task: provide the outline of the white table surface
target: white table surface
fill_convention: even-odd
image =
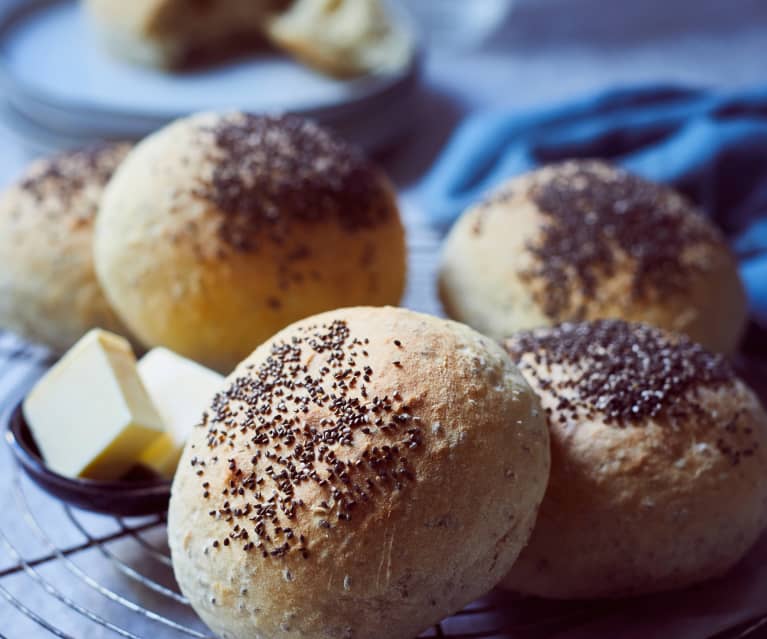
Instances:
[[[412,246],[411,279],[405,304],[426,311],[439,312],[433,289],[434,254],[439,240],[425,225],[413,189],[463,114],[488,107],[526,108],[618,84],[665,81],[724,88],[738,87],[767,82],[767,3],[762,0],[608,0],[526,0],[518,4],[500,30],[479,48],[434,48],[425,61],[425,94],[420,112],[415,114],[412,134],[379,158],[400,187]],[[2,577],[2,571],[17,564],[0,539],[0,584],[40,615],[61,624],[73,637],[91,639],[114,636],[65,611],[58,602],[21,572]],[[0,445],[0,529],[27,559],[47,553],[46,547],[30,531],[29,523],[21,519],[8,450]],[[126,581],[95,549],[76,555],[79,567],[132,600],[151,607],[159,606],[157,596]],[[63,548],[83,543],[82,535],[64,519],[60,506],[25,483],[23,488],[45,530]],[[77,602],[129,627],[136,635],[157,638],[179,636],[108,603],[92,589],[79,588]],[[42,370],[35,363],[9,368],[3,363],[3,350],[15,345],[9,337],[0,335],[0,409],[7,407],[11,394],[20,393]],[[13,178],[30,156],[14,135],[0,128],[0,186]],[[0,637],[24,639],[52,636],[19,614],[0,597]],[[72,577],[57,561],[40,569],[67,598]],[[115,530],[115,521],[89,515],[81,515],[92,534],[107,535]],[[135,559],[136,544],[118,544],[112,549],[130,564]],[[194,625],[194,617],[178,606],[171,608],[175,618]],[[148,532],[153,541],[162,546],[161,532]],[[168,581],[167,572],[159,570],[156,578]],[[710,619],[704,627],[715,628]]]

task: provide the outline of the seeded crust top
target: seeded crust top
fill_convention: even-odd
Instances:
[[[244,113],[230,113],[222,116],[212,123],[201,122],[197,133],[199,145],[205,149],[213,169],[210,179],[199,185],[196,195],[212,203],[222,215],[219,236],[237,251],[255,250],[263,241],[282,243],[290,239],[291,230],[297,225],[313,225],[335,223],[348,232],[373,228],[390,220],[394,211],[380,171],[357,149],[313,122],[294,116],[260,116]]]
[[[527,248],[534,258],[532,265],[520,273],[522,280],[533,284],[535,301],[548,317],[555,320],[585,319],[588,304],[598,297],[600,282],[615,275],[627,260],[630,271],[629,299],[638,302],[654,301],[659,297],[683,294],[693,278],[705,270],[708,261],[699,257],[701,251],[724,251],[726,246],[719,232],[683,197],[668,187],[638,177],[605,162],[593,160],[572,160],[549,166],[530,175],[525,187],[527,196],[534,202],[544,219],[537,237],[528,242]],[[488,198],[481,206],[490,206],[514,196],[520,186],[513,184]]]
[[[14,197],[18,198],[10,208],[20,215],[45,215],[51,222],[61,228],[62,221],[69,221],[74,227],[84,225],[90,227],[97,212],[102,190],[132,146],[127,143],[104,143],[63,152],[32,164],[17,184]]]

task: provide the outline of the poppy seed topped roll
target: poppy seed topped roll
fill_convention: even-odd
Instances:
[[[110,182],[99,214],[94,247],[97,272],[109,299],[126,322],[148,346],[162,345],[210,366],[227,371],[273,333],[293,321],[316,312],[356,304],[380,305],[399,302],[405,279],[405,240],[395,195],[387,177],[354,148],[313,123],[293,116],[269,117],[238,113],[207,113],[177,121],[139,144]]]
[[[89,330],[98,327],[127,336],[128,331],[108,304],[95,275],[92,255],[93,225],[105,185],[130,149],[130,144],[113,143],[71,150],[33,162],[20,178],[0,195],[0,327],[11,330],[31,340],[45,344],[58,353],[64,352]]]
[[[744,555],[767,525],[767,416],[754,393],[737,378],[725,359],[684,338],[646,325],[604,320],[519,333],[505,342],[510,355],[539,396],[550,426],[552,460],[551,476],[532,537],[502,585],[527,594],[557,598],[609,597],[652,592],[685,586],[723,573]]]
[[[169,512],[169,540],[177,582],[203,620],[222,638],[321,639],[370,639],[411,638],[492,588],[511,566],[528,537],[548,476],[548,437],[538,400],[500,345],[460,324],[398,308],[343,308],[295,323],[262,345],[232,373],[189,440],[174,481]]]
[[[747,316],[746,296],[732,255],[719,231],[683,197],[671,189],[596,160],[573,160],[546,167],[514,179],[465,213],[450,233],[444,247],[439,281],[441,298],[449,315],[501,340],[514,332],[563,322],[610,318],[642,322],[685,334],[714,351],[733,352],[741,336]]]

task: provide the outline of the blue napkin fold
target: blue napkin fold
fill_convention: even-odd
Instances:
[[[767,87],[725,94],[696,89],[658,86],[614,90],[531,113],[486,112],[471,116],[462,123],[418,191],[433,224],[445,230],[467,205],[507,178],[547,163],[574,157],[603,157],[647,178],[673,185],[694,200],[727,234],[738,257],[754,315],[763,323],[767,323]]]

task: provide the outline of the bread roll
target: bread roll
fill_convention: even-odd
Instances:
[[[734,352],[747,319],[747,301],[734,259],[719,232],[687,200],[670,189],[632,175],[600,161],[576,160],[552,165],[510,181],[484,201],[470,209],[455,225],[444,245],[439,281],[441,298],[448,315],[500,340],[516,331],[568,321],[613,318],[643,322],[686,334],[715,352]]]
[[[388,15],[381,0],[295,0],[285,11],[275,14],[267,21],[266,32],[272,42],[312,67],[334,76],[355,76],[372,72],[391,72],[405,67],[413,52],[413,35]]]
[[[529,594],[558,598],[612,597],[660,591],[687,585],[722,574],[745,554],[767,524],[767,416],[754,395],[735,375],[724,359],[685,339],[645,325],[606,320],[591,323],[569,324],[517,334],[505,344],[541,400],[550,428],[552,455],[551,477],[531,540],[503,583],[506,587]]]
[[[247,35],[259,41],[267,13],[270,9],[287,3],[276,0],[84,0],[84,7],[104,46],[114,55],[135,63],[166,68],[181,66],[197,53],[211,54],[215,49],[228,46],[232,38]]]
[[[291,322],[320,311],[355,304],[380,305],[399,302],[404,286],[406,265],[404,232],[392,187],[384,175],[356,150],[313,123],[294,117],[263,117],[239,113],[209,114],[179,120],[138,144],[109,184],[98,219],[94,247],[97,272],[109,299],[128,325],[149,346],[162,346],[226,373],[264,340]]]
[[[527,538],[548,477],[548,438],[538,401],[500,346],[463,325],[397,308],[350,308],[327,313],[295,323],[258,348],[232,374],[188,442],[173,484],[169,515],[169,540],[177,582],[203,620],[223,639],[340,639],[410,638],[490,589],[507,572]]]
[[[105,144],[66,152],[34,162],[15,183],[0,195],[0,325],[28,339],[45,344],[61,354],[91,329],[97,327],[124,335],[128,332],[107,303],[94,273],[91,248],[94,218],[105,184],[130,148],[128,144]]]

